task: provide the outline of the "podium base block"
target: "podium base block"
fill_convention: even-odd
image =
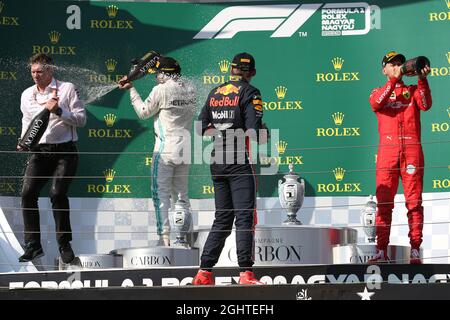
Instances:
[[[369,259],[375,256],[376,252],[376,243],[363,243],[361,244],[351,244],[342,246],[338,245],[333,247],[333,264],[367,264]],[[402,245],[389,245],[388,247],[387,254],[391,261],[391,263],[398,264],[409,264],[410,260],[410,247]]]
[[[254,266],[288,265],[309,264],[331,264],[333,259],[332,254],[332,249],[334,245],[343,245],[356,243],[357,237],[357,230],[346,227],[315,226],[305,225],[263,225],[261,226],[256,226],[254,239],[255,243],[255,261]],[[233,229],[231,235],[226,239],[225,244],[216,266],[237,266],[236,241],[236,230]],[[210,227],[201,227],[193,232],[195,246],[200,248],[202,252],[210,231]]]
[[[103,269],[118,268],[122,268],[122,257],[112,255],[108,254],[81,254],[76,256],[72,262],[67,264],[62,262],[61,258],[57,258],[56,261],[59,270],[80,270]]]
[[[123,248],[111,251],[110,254],[123,256],[123,268],[155,268],[166,267],[189,266],[199,266],[199,248],[170,247],[166,246],[156,246],[154,247],[145,247]]]

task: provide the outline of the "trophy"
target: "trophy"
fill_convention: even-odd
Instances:
[[[289,173],[284,176],[285,182],[279,179],[278,186],[279,200],[281,205],[283,209],[286,209],[288,218],[282,224],[293,225],[301,225],[301,222],[296,218],[297,212],[301,207],[303,203],[304,197],[305,187],[303,178],[300,183],[298,180],[299,176],[293,172],[293,164],[289,164]]]
[[[361,222],[363,226],[363,230],[366,235],[368,243],[373,243],[375,242],[376,232],[376,226],[375,222],[376,214],[376,204],[374,200],[373,202],[373,197],[374,196],[370,195],[369,199],[364,207],[361,211]]]
[[[185,201],[178,199],[174,205],[174,208],[170,210],[169,214],[171,217],[170,222],[172,230],[176,232],[176,239],[172,246],[178,246],[188,248],[190,244],[185,240],[186,233],[190,231],[191,226],[192,222],[192,216],[189,210]]]
[[[430,62],[428,58],[424,56],[419,56],[412,59],[408,60],[401,66],[401,70],[404,75],[409,76],[414,76],[421,73],[419,72],[426,66],[430,66]]]

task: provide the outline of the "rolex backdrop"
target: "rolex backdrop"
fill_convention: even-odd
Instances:
[[[395,50],[411,58],[421,55],[430,58],[432,69],[429,79],[433,100],[432,109],[422,113],[422,138],[425,157],[425,192],[450,192],[449,159],[450,95],[450,0],[421,1],[319,2],[280,1],[236,4],[141,3],[119,2],[0,0],[0,88],[1,92],[0,143],[0,194],[4,196],[18,196],[27,155],[14,152],[21,130],[20,98],[22,91],[33,84],[26,61],[33,54],[41,52],[51,54],[57,66],[56,78],[75,83],[86,105],[88,120],[86,127],[79,129],[80,166],[70,192],[71,197],[151,198],[151,166],[154,137],[152,120],[139,120],[131,105],[128,93],[114,88],[114,83],[130,70],[130,61],[152,50],[174,57],[180,62],[183,74],[196,85],[198,92],[197,115],[210,89],[229,79],[230,62],[234,54],[245,51],[255,56],[257,73],[252,83],[262,92],[265,124],[270,128],[279,130],[279,141],[272,141],[267,153],[259,157],[259,166],[279,165],[274,175],[259,175],[259,196],[264,197],[277,197],[277,183],[291,164],[306,182],[306,196],[345,196],[375,194],[375,169],[378,138],[377,121],[367,100],[372,89],[383,85],[386,81],[381,72],[381,60],[386,51]],[[200,156],[190,168],[190,198],[211,198],[214,192],[207,163],[211,142],[192,135],[192,147]],[[154,74],[134,82],[142,97],[146,98],[155,83]],[[417,77],[404,77],[405,84],[417,84]]]

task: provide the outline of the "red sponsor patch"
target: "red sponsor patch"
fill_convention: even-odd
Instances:
[[[209,101],[209,106],[212,107],[234,107],[238,106],[239,102],[239,96],[235,96],[235,97],[231,99],[231,98],[226,96],[219,99],[214,98],[216,97],[211,97]]]
[[[226,96],[233,93],[235,94],[239,94],[239,91],[241,87],[237,87],[232,84],[227,84],[227,85],[220,87],[216,90],[215,94],[220,94]]]

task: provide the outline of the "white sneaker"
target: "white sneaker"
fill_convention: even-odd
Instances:
[[[158,242],[158,246],[168,246],[166,247],[170,246],[170,239],[169,235],[160,235]]]
[[[377,248],[377,251],[375,255],[370,259],[368,260],[368,264],[389,263],[390,263],[390,260],[387,254],[384,250],[378,250]]]
[[[410,264],[422,264],[422,259],[421,261],[420,253],[418,249],[411,249],[410,258]]]

